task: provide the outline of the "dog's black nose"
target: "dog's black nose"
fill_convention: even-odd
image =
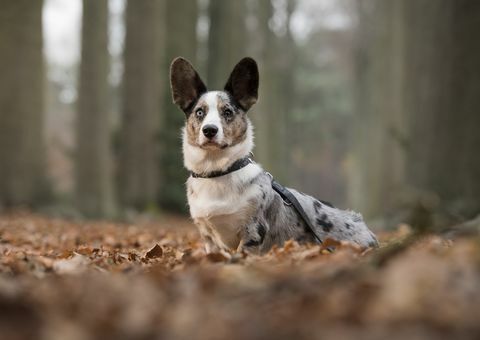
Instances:
[[[202,131],[205,136],[206,137],[210,139],[214,137],[217,133],[218,132],[218,128],[214,125],[210,124],[209,125],[205,125],[202,129]]]

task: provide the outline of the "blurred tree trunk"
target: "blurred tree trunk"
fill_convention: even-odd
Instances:
[[[480,121],[478,110],[480,102],[480,47],[478,39],[473,32],[480,32],[480,3],[473,0],[448,1],[442,0],[432,2],[424,0],[416,1],[411,0],[406,7],[408,50],[405,63],[407,82],[414,85],[406,90],[406,102],[409,114],[410,147],[407,165],[407,175],[411,184],[416,190],[434,197],[438,200],[438,208],[448,215],[458,217],[469,217],[480,211],[480,159],[479,155],[480,139],[478,128]]]
[[[253,33],[258,44],[257,59],[259,66],[260,77],[259,100],[252,110],[251,117],[255,126],[255,157],[260,162],[266,170],[277,176],[277,170],[275,162],[276,158],[274,152],[276,139],[276,132],[273,128],[273,123],[275,118],[276,98],[276,86],[274,60],[276,56],[276,36],[269,26],[269,22],[273,16],[274,10],[271,0],[266,0],[257,3],[256,13],[258,29]]]
[[[161,158],[162,187],[159,193],[159,201],[164,208],[186,212],[186,206],[185,183],[188,175],[183,166],[181,135],[181,128],[184,124],[185,116],[172,102],[168,77],[165,77],[166,85],[165,87],[166,91],[161,134],[162,145]],[[196,29],[198,14],[198,6],[196,0],[166,0],[166,32],[171,32],[166,37],[166,62],[164,68],[168,71],[171,61],[178,56],[182,56],[190,60],[195,66],[197,50],[197,40]]]
[[[470,0],[455,1],[441,0],[436,1],[420,0],[397,1],[365,0],[360,2],[360,40],[358,72],[358,118],[356,124],[358,132],[355,155],[356,159],[353,178],[354,188],[352,196],[353,205],[369,216],[384,214],[388,208],[395,208],[402,200],[427,202],[428,208],[451,217],[467,218],[480,210],[480,163],[478,153],[480,138],[476,129],[480,122],[477,110],[480,100],[478,93],[480,85],[480,48],[472,33],[480,30],[480,3]]]
[[[351,183],[350,200],[353,206],[367,216],[374,216],[385,212],[397,204],[396,200],[397,196],[391,193],[403,191],[405,160],[405,112],[403,106],[404,24],[403,2],[391,0],[369,0],[357,2],[359,13],[357,64],[357,115],[355,123],[354,162],[351,172]]]
[[[81,55],[77,124],[76,176],[76,196],[78,207],[82,213],[88,216],[105,216],[113,213],[112,190],[112,177],[110,165],[110,131],[107,76],[109,71],[108,38],[108,0],[83,0],[83,9]]]
[[[444,141],[448,143],[448,156],[454,158],[445,160],[447,164],[455,164],[455,168],[444,170],[443,174],[446,182],[450,174],[454,173],[459,185],[448,181],[449,188],[445,194],[453,191],[453,204],[459,203],[466,212],[471,214],[480,212],[480,115],[479,111],[480,105],[480,43],[478,35],[472,32],[480,32],[480,2],[472,0],[456,0],[453,12],[454,27],[452,31],[453,37],[452,70],[452,105],[450,117],[450,121],[442,126],[446,137]],[[435,164],[435,166],[442,166],[445,162]],[[463,150],[459,154],[458,150]]]
[[[48,194],[48,189],[45,177],[45,160],[46,156],[44,138],[44,70],[42,24],[42,12],[43,0],[7,0],[2,2],[2,8],[0,12],[0,205],[36,204]]]
[[[265,168],[281,181],[288,181],[288,170],[290,162],[288,154],[292,140],[287,134],[288,116],[292,114],[292,101],[294,97],[294,78],[296,55],[296,46],[291,34],[289,22],[295,7],[295,2],[290,0],[285,3],[286,18],[284,23],[285,31],[280,37],[272,30],[270,22],[275,13],[272,1],[262,1],[257,3],[256,14],[258,26],[252,37],[258,44],[256,50],[257,61],[259,62],[260,79],[259,100],[252,110],[251,117],[254,123],[256,132],[255,137],[256,141],[255,156]]]
[[[290,134],[292,127],[292,122],[290,118],[293,114],[294,102],[296,95],[295,77],[297,61],[297,47],[290,28],[291,18],[295,10],[296,0],[287,0],[286,5],[285,33],[278,42],[278,52],[275,59],[277,62],[277,93],[276,93],[278,104],[276,109],[277,115],[274,128],[277,132],[277,138],[275,158],[276,176],[281,180],[289,182],[291,180],[290,173],[291,162],[290,151],[292,147],[294,137]]]
[[[163,85],[162,80],[167,77],[167,72],[161,72],[161,62],[160,53],[162,49],[163,31],[161,24],[163,23],[163,1],[155,0],[137,0],[127,2],[126,15],[126,37],[124,55],[123,110],[121,139],[119,163],[119,184],[118,189],[122,205],[142,209],[155,202],[158,188],[158,151],[156,147],[159,122],[159,115]]]
[[[431,186],[442,169],[431,172],[436,157],[449,157],[443,154],[448,150],[442,150],[443,138],[450,138],[437,129],[444,123],[440,122],[451,109],[450,101],[452,97],[448,92],[451,85],[449,65],[452,46],[451,35],[451,11],[453,7],[453,2],[442,0],[432,3],[422,0],[417,2],[407,1],[405,7],[407,24],[405,28],[405,34],[407,41],[405,77],[407,83],[412,84],[412,88],[406,90],[405,104],[407,109],[408,127],[409,133],[408,138],[409,146],[407,172],[408,182],[414,190],[410,199],[414,200],[425,195],[437,195]],[[419,9],[424,13],[420,17]],[[453,173],[449,180],[453,181]],[[446,164],[442,167],[451,167]]]
[[[209,3],[209,13],[210,23],[208,39],[208,62],[207,67],[208,79],[207,83],[209,88],[214,89],[221,89],[225,84],[228,77],[234,66],[241,58],[245,57],[246,49],[246,13],[247,9],[245,0],[228,1],[222,0],[211,0]]]

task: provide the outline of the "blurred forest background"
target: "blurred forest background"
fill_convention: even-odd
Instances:
[[[292,186],[342,207],[348,207],[362,212],[368,220],[388,226],[413,216],[423,223],[434,221],[438,224],[471,218],[480,212],[480,1],[473,0],[147,0],[1,0],[0,9],[0,209],[22,206],[87,217],[125,217],[134,212],[187,212],[184,184],[187,174],[182,165],[180,130],[185,115],[170,102],[168,67],[174,57],[183,56],[192,61],[211,90],[222,88],[233,65],[245,55],[256,58],[261,72],[259,101],[250,114],[256,128],[255,159],[287,186]]]

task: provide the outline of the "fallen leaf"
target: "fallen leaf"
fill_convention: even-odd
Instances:
[[[225,254],[218,252],[214,252],[206,255],[207,259],[211,262],[217,263],[218,262],[224,262],[230,259]]]
[[[338,247],[342,245],[342,243],[336,240],[330,238],[326,238],[323,242],[321,246],[321,250],[323,254],[325,250],[327,253],[333,251]]]
[[[152,259],[162,257],[163,253],[163,248],[157,244],[155,246],[146,253],[145,258],[150,259]]]

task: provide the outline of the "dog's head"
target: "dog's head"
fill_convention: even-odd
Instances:
[[[250,58],[244,58],[235,66],[223,90],[219,91],[209,91],[191,64],[186,59],[179,57],[172,62],[170,75],[172,95],[174,103],[180,107],[186,116],[185,136],[189,144],[207,150],[220,150],[230,148],[244,141],[247,136],[247,131],[249,124],[246,114],[252,105],[256,102],[258,95],[259,76],[256,62]]]

